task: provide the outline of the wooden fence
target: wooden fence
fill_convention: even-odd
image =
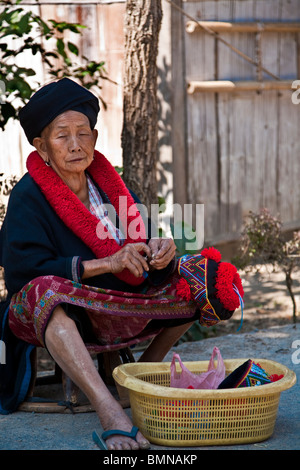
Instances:
[[[239,238],[244,218],[250,212],[265,207],[274,215],[279,215],[288,228],[300,227],[300,144],[298,136],[300,107],[292,103],[292,84],[299,77],[300,51],[300,2],[296,0],[199,0],[175,2],[183,11],[175,10],[173,15],[177,24],[177,45],[180,37],[184,39],[179,55],[175,55],[176,37],[173,37],[173,70],[184,70],[184,77],[176,82],[174,110],[180,109],[176,101],[185,109],[181,116],[174,116],[174,125],[181,126],[181,132],[177,130],[174,145],[176,162],[174,192],[181,182],[187,189],[181,186],[177,193],[182,202],[205,204],[205,242],[233,240]]]

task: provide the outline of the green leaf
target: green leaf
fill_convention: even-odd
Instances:
[[[121,177],[123,173],[123,167],[118,166],[114,166],[114,168]]]
[[[27,82],[21,77],[17,75],[15,75],[13,79],[8,81],[7,82],[7,88],[13,92],[17,92],[18,96],[24,100],[29,99],[33,91]]]
[[[75,33],[80,34],[80,33],[79,29],[84,28],[86,28],[86,26],[80,24],[63,22],[56,22],[56,21],[52,19],[50,20],[49,20],[55,29],[60,32],[64,32],[66,30],[70,30],[70,31]]]
[[[79,51],[77,46],[73,43],[72,42],[68,42],[68,47],[71,52],[77,56],[79,55]]]
[[[19,30],[21,34],[23,34],[28,33],[31,29],[31,27],[29,25],[29,20],[31,15],[32,14],[28,13],[24,15],[23,15],[21,19],[18,24]]]
[[[11,104],[6,102],[7,103],[0,104],[0,128],[3,130],[7,122],[10,118],[16,118],[17,116],[16,110],[15,109]]]
[[[51,31],[51,29],[49,27],[41,18],[38,17],[36,18],[42,30],[44,35],[47,36]]]
[[[70,31],[76,33],[76,34],[80,34],[80,33],[79,29],[83,29],[87,27],[85,25],[77,24],[68,24],[68,29],[70,29]]]
[[[24,74],[26,76],[32,76],[36,75],[36,73],[33,69],[29,68],[18,67],[17,70],[16,74],[19,75]]]
[[[177,222],[174,224],[170,224],[172,234],[178,252],[180,256],[181,256],[187,253],[191,254],[199,252],[197,249],[192,250],[187,248],[190,244],[194,244],[196,241],[196,235],[191,225],[187,224],[187,223],[183,221],[181,222]]]
[[[49,51],[44,53],[44,57],[53,57],[57,59],[58,58],[58,54],[54,52]]]
[[[40,50],[40,46],[36,44],[33,44],[31,47],[32,54],[35,55],[36,55],[39,50]]]
[[[58,38],[56,44],[57,49],[59,53],[62,57],[66,58],[65,47],[63,40],[60,38]]]
[[[6,21],[11,24],[17,23],[19,19],[19,16],[22,11],[23,10],[19,8],[19,9],[14,10],[7,14]]]

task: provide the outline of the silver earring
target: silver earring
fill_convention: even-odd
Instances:
[[[50,167],[51,166],[50,162],[47,161],[45,162],[46,166]]]

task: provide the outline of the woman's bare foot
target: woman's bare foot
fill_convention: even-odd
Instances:
[[[47,348],[54,359],[61,368],[82,391],[94,406],[104,431],[119,429],[130,433],[132,429],[132,424],[119,402],[112,396],[99,374],[91,357],[84,344],[76,326],[73,320],[67,317],[63,309],[59,305],[54,311],[47,327],[45,336]],[[149,447],[149,443],[140,432],[136,436],[137,442],[133,439],[123,436],[112,436],[107,439],[107,446],[109,450],[136,449],[143,449]]]
[[[100,418],[104,431],[115,430],[117,429],[122,431],[131,432],[133,426],[131,421],[119,403],[114,399],[110,403],[106,403],[105,409],[108,411],[103,412],[103,404],[101,404],[101,411]],[[140,431],[136,434],[136,440],[129,437],[115,434],[105,440],[108,450],[129,450],[148,449],[150,445],[149,441],[144,437]]]

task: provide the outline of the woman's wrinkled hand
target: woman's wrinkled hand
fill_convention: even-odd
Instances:
[[[149,263],[152,268],[159,270],[164,268],[171,262],[175,255],[176,251],[176,246],[172,238],[153,238],[149,240],[148,246],[151,250],[151,255],[150,259],[151,259]]]
[[[147,261],[147,257],[151,259],[151,249],[144,243],[132,243],[126,245],[122,248],[116,253],[108,258],[109,264],[109,271],[114,274],[123,271],[126,267],[135,277],[141,277],[145,271],[149,271],[149,266]]]

